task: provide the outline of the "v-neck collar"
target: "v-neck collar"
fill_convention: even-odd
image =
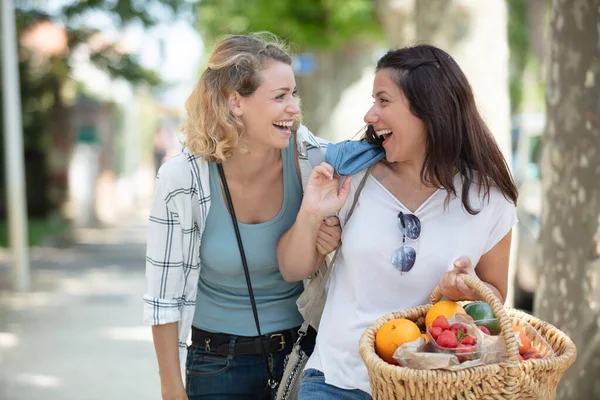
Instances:
[[[412,211],[405,205],[375,177],[372,175],[369,177],[372,178],[377,185],[386,193],[397,203],[401,206],[401,208],[409,212],[410,213],[418,216],[427,205],[433,201],[441,191],[445,191],[445,188],[439,188],[435,191],[429,196],[418,206],[416,210]]]

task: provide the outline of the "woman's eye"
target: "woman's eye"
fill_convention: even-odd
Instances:
[[[282,94],[275,97],[277,98],[275,99],[279,100],[283,100],[285,96],[285,94]]]
[[[296,90],[295,89],[292,93],[292,96],[296,97],[298,95],[298,91]]]
[[[380,98],[380,103],[387,103],[388,101],[388,100],[384,98]]]

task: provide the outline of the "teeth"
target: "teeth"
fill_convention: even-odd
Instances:
[[[293,121],[283,121],[279,122],[275,122],[272,124],[277,125],[282,127],[286,127],[288,128],[292,127],[293,123]]]
[[[383,135],[392,133],[392,130],[388,129],[384,130],[380,130],[375,132],[378,137],[379,135],[379,137]]]

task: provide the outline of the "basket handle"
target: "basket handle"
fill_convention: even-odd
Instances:
[[[490,305],[499,323],[501,329],[501,333],[505,341],[507,354],[507,362],[512,363],[518,363],[519,347],[517,340],[514,334],[511,321],[502,304],[495,294],[477,277],[469,274],[458,274],[466,284],[483,298],[486,303]],[[443,297],[438,285],[436,286],[430,297],[430,302],[434,304],[440,301]]]

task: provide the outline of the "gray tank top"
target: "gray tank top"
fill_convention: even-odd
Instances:
[[[235,233],[221,188],[217,169],[215,163],[209,163],[210,188],[212,200],[203,235],[200,253],[202,267],[200,273],[193,326],[205,330],[243,336],[256,336],[257,332]],[[302,323],[302,318],[297,309],[296,301],[303,289],[302,282],[291,283],[284,281],[279,271],[276,250],[279,239],[294,223],[302,201],[303,191],[297,172],[294,154],[294,138],[292,137],[287,148],[282,150],[284,198],[280,211],[273,219],[259,224],[250,224],[238,223],[244,247],[263,334],[279,331],[295,327]]]

